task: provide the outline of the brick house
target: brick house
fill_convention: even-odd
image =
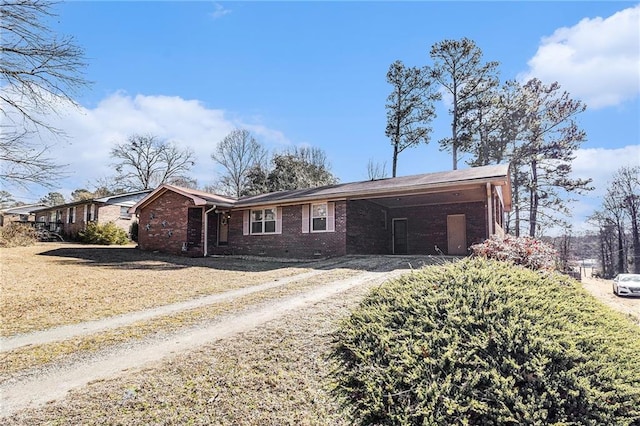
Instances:
[[[46,206],[43,204],[39,203],[37,204],[33,204],[11,207],[0,210],[0,226],[5,226],[11,223],[31,224],[35,222],[36,217],[33,211],[44,207]]]
[[[163,184],[128,210],[137,215],[139,222],[139,247],[144,250],[152,250],[196,256],[225,254],[304,258],[338,256],[350,254],[433,254],[466,255],[469,246],[496,234],[503,234],[503,214],[511,209],[511,189],[508,164],[334,185],[322,187],[270,193],[236,199]]]
[[[51,231],[72,239],[76,237],[79,231],[84,230],[87,223],[92,222],[102,223],[113,222],[128,233],[132,222],[135,218],[128,210],[138,201],[151,192],[151,190],[147,190],[85,200],[31,210],[35,215],[37,227]]]

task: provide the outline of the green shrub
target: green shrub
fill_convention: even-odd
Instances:
[[[532,237],[526,236],[516,237],[508,235],[501,237],[494,235],[482,243],[470,246],[473,255],[497,260],[511,262],[518,265],[522,265],[535,270],[545,269],[550,270],[555,269],[558,258],[558,253],[552,246]]]
[[[130,227],[129,235],[131,240],[135,242],[139,242],[138,241],[139,223],[137,221],[133,221]]]
[[[127,244],[129,240],[127,232],[117,226],[112,222],[108,222],[104,224],[99,224],[96,222],[89,222],[87,225],[85,230],[79,232],[78,237],[80,241],[89,244],[110,245],[114,244],[121,245]]]
[[[431,267],[416,271],[374,290],[340,327],[336,334],[335,361],[335,391],[351,415],[353,424],[418,425],[569,425],[640,425],[640,338],[637,326],[626,317],[604,306],[586,293],[576,281],[557,273],[540,273],[506,263],[478,258],[472,258],[442,267]]]
[[[8,224],[0,228],[0,247],[10,247],[27,246],[35,244],[37,241],[37,231],[32,227],[28,225],[17,223],[8,223]]]

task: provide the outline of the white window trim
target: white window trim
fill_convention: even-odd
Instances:
[[[248,210],[248,235],[274,235],[281,234],[281,216],[282,218],[281,208],[273,206],[268,206],[258,209],[252,209]],[[266,215],[265,212],[267,210],[273,210],[275,217],[275,224],[273,232],[265,232]],[[253,224],[258,222],[253,222],[253,213],[257,211],[262,211],[262,221],[261,219],[262,227],[263,232],[253,232]]]
[[[310,203],[310,216],[309,218],[310,224],[309,228],[311,233],[321,233],[328,232],[329,224],[329,210],[328,212],[329,207],[327,202],[321,202],[317,203]],[[325,218],[325,229],[321,229],[315,230],[313,225],[316,218]],[[325,216],[314,216],[314,206],[324,206],[325,212]]]
[[[302,233],[326,233],[335,232],[335,203],[328,201],[320,201],[309,204],[302,205]],[[326,230],[313,230],[313,205],[325,204],[327,209],[326,224]]]

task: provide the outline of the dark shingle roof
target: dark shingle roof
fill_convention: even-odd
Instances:
[[[446,186],[451,186],[478,181],[487,181],[504,179],[508,181],[508,164],[470,168],[466,169],[399,177],[348,183],[305,189],[276,192],[241,198],[235,203],[234,207],[243,207],[273,203],[279,203],[303,200],[337,198],[364,195],[369,195],[409,191],[413,189],[422,190]]]

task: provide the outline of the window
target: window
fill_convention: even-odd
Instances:
[[[62,220],[62,210],[57,210],[56,213],[56,223],[61,222]]]
[[[260,210],[252,210],[250,218],[251,220],[251,234],[276,233],[276,208],[267,208]]]
[[[126,219],[130,219],[131,218],[131,214],[128,211],[129,207],[125,206],[121,206],[120,209],[120,218]]]
[[[68,224],[75,223],[75,219],[76,207],[71,207],[67,209],[67,215],[68,221],[66,222],[70,223]]]
[[[327,203],[321,203],[319,204],[312,204],[311,210],[312,216],[311,214],[312,231],[327,231]]]
[[[86,214],[86,222],[90,222],[94,220],[94,208],[95,208],[94,204],[90,204],[92,205],[85,206]]]
[[[303,234],[311,232],[335,232],[335,202],[322,202],[302,205],[302,227],[301,231]]]

